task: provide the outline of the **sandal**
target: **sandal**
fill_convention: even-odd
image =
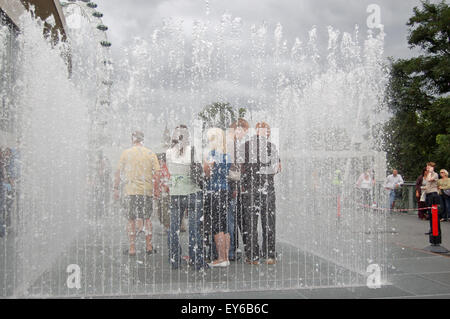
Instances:
[[[276,260],[273,258],[269,258],[264,262],[269,265],[273,265],[276,264]]]
[[[259,265],[259,260],[253,260],[253,261],[249,259],[246,259],[245,262],[246,264],[255,265]]]

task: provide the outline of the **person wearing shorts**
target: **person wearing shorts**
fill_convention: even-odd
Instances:
[[[127,216],[129,220],[135,220],[137,219],[142,220],[146,220],[150,219],[151,215],[152,215],[153,207],[152,203],[153,201],[152,197],[143,195],[130,195],[125,198],[125,204]]]
[[[132,135],[132,140],[133,146],[122,153],[120,158],[118,167],[115,175],[114,192],[115,201],[119,199],[119,188],[121,181],[123,181],[125,194],[125,203],[128,222],[127,229],[129,240],[129,248],[126,252],[131,256],[136,256],[136,228],[145,234],[146,242],[146,254],[152,254],[156,252],[152,245],[152,227],[151,220],[153,195],[159,197],[158,190],[153,191],[153,186],[155,182],[159,177],[160,166],[156,154],[149,149],[143,146],[144,134],[139,131],[135,131]]]
[[[210,267],[226,267],[230,265],[229,259],[230,241],[230,235],[228,227],[229,194],[230,188],[227,180],[231,164],[231,157],[226,152],[225,136],[223,131],[219,128],[210,128],[207,132],[207,136],[210,150],[204,162],[204,167],[205,175],[209,178],[206,187],[206,203],[205,214],[206,224],[205,228],[211,227],[211,231],[216,247],[218,258],[209,264]]]

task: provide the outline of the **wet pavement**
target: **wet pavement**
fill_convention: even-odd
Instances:
[[[128,244],[124,227],[114,219],[100,226],[92,225],[73,242],[67,250],[58,257],[51,267],[35,278],[27,288],[24,296],[15,295],[17,281],[14,262],[14,236],[2,239],[0,281],[2,296],[7,297],[53,298],[79,297],[96,298],[123,298],[232,299],[290,299],[325,298],[450,298],[450,256],[430,253],[422,249],[428,245],[428,236],[423,235],[428,229],[428,223],[417,219],[415,215],[394,213],[388,217],[386,233],[387,265],[384,269],[386,278],[381,288],[373,289],[364,285],[367,277],[301,250],[286,243],[277,243],[277,249],[281,252],[277,265],[248,265],[239,260],[231,263],[230,267],[210,269],[204,272],[199,272],[186,265],[175,271],[169,267],[167,253],[167,236],[159,223],[154,223],[153,240],[158,253],[146,256],[143,234],[137,240],[138,253],[134,258],[123,253]],[[68,288],[68,279],[67,265],[78,264],[81,270],[80,288]],[[450,247],[450,223],[442,223],[443,246]],[[187,247],[187,232],[181,234],[182,247]]]

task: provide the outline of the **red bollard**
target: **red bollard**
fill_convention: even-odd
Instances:
[[[441,243],[441,235],[438,212],[438,207],[437,203],[432,205],[431,214],[431,233],[429,237],[430,237],[430,246],[424,248],[424,250],[430,251],[436,253],[448,253],[449,251],[444,247],[440,245]]]
[[[439,236],[439,231],[438,218],[438,209],[437,205],[432,205],[432,236],[436,236],[435,237]]]

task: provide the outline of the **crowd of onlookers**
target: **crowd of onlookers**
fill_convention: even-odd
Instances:
[[[11,221],[13,212],[14,202],[16,191],[18,173],[18,155],[16,150],[8,147],[4,148],[0,148],[0,237],[4,236],[8,227],[11,226]]]
[[[436,164],[433,162],[428,162],[416,180],[415,187],[415,195],[417,203],[418,218],[422,220],[430,220],[430,230],[431,228],[431,208],[433,205],[437,205],[438,211],[438,217],[440,222],[445,222],[449,221],[450,215],[450,180],[448,177],[448,171],[443,168],[439,170],[439,175],[435,170]],[[404,183],[402,176],[398,174],[397,170],[393,170],[393,174],[389,175],[386,179],[384,186],[389,192],[389,208],[394,210],[396,198],[398,197],[398,192]],[[425,234],[431,234],[431,229],[430,231]]]
[[[422,220],[430,220],[431,209],[432,205],[437,205],[440,222],[445,222],[449,221],[450,215],[450,181],[447,170],[443,168],[439,170],[439,175],[435,170],[436,164],[433,162],[428,162],[417,179],[415,185],[415,196],[417,200],[417,204],[418,218]],[[395,168],[391,174],[386,177],[383,187],[387,190],[389,199],[388,208],[393,211],[397,200],[400,197],[402,185],[405,183],[402,177]],[[372,192],[375,181],[372,176],[374,174],[369,170],[365,170],[359,177],[356,183],[360,201],[365,204],[372,204],[373,197]]]
[[[450,180],[448,177],[448,171],[445,169],[440,169],[439,174],[434,171],[436,164],[430,161],[422,171],[421,175],[417,178],[415,191],[418,204],[418,218],[427,220],[430,219],[431,209],[425,209],[437,204],[439,208],[439,217],[441,222],[447,222],[450,216]]]

